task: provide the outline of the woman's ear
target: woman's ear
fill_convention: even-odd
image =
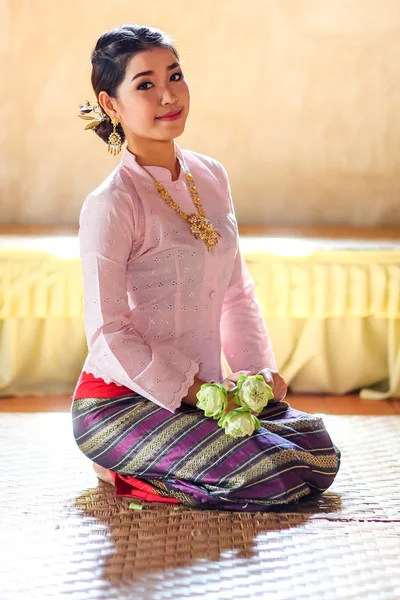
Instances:
[[[110,97],[104,90],[99,93],[98,100],[100,105],[102,109],[111,119],[118,116],[116,108],[116,103],[115,99]]]

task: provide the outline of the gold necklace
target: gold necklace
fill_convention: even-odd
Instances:
[[[193,213],[189,215],[180,209],[179,205],[172,199],[170,195],[161,183],[157,181],[153,175],[144,167],[142,167],[152,178],[159,194],[169,205],[173,209],[185,220],[189,222],[191,226],[191,232],[197,239],[201,239],[206,245],[209,252],[213,253],[215,247],[218,243],[218,236],[222,237],[216,230],[213,224],[207,219],[193,178],[183,161],[178,157],[179,162],[185,173],[185,177],[194,203],[199,214]]]

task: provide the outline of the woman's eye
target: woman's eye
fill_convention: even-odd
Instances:
[[[136,88],[139,90],[146,90],[150,89],[150,86],[152,86],[152,83],[150,82],[143,82]]]
[[[183,74],[182,72],[179,72],[172,74],[170,79],[172,80],[170,81],[178,81],[182,79],[183,79]]]

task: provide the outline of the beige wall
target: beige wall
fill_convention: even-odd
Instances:
[[[192,108],[186,131],[179,145],[211,155],[223,162],[229,172],[237,214],[240,221],[282,224],[315,223],[362,225],[400,224],[399,164],[400,160],[400,0],[172,0],[133,1],[129,0],[57,3],[49,0],[3,0],[0,4],[0,47],[2,82],[0,122],[0,166],[1,222],[44,223],[76,223],[83,198],[112,170],[118,159],[108,157],[105,145],[91,132],[83,132],[84,123],[75,116],[79,102],[94,98],[90,86],[90,52],[99,34],[110,27],[127,22],[150,24],[164,29],[174,36],[192,89]]]

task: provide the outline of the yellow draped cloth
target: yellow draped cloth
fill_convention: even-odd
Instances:
[[[269,331],[279,368],[293,391],[324,394],[343,394],[360,389],[362,397],[372,399],[400,396],[400,249],[394,247],[361,249],[354,248],[322,249],[317,246],[278,244],[278,252],[272,241],[259,245],[250,239],[241,241],[242,252],[255,283],[257,296]],[[75,235],[68,238],[40,239],[19,245],[0,244],[0,395],[72,393],[87,353],[83,322],[83,291],[81,267]]]

